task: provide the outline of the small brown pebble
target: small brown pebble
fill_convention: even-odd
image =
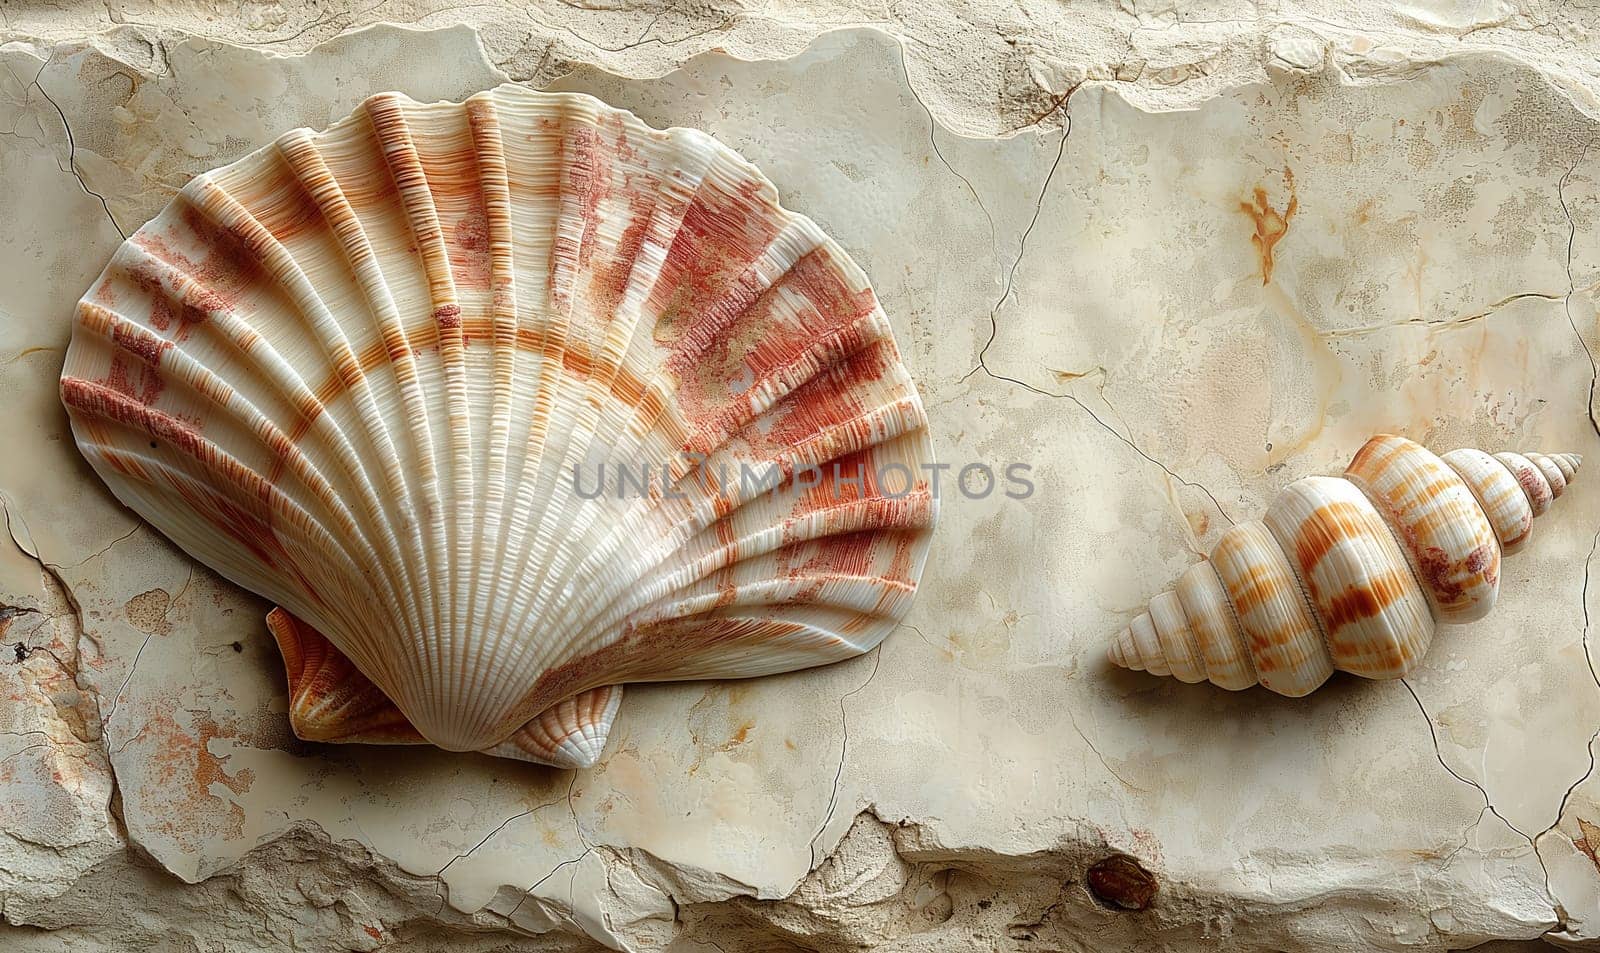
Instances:
[[[1114,855],[1097,862],[1088,869],[1087,882],[1091,893],[1105,905],[1126,910],[1144,910],[1150,906],[1157,891],[1157,879],[1133,858],[1125,855]]]

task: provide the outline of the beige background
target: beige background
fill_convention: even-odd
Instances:
[[[0,222],[1,488],[12,544],[0,548],[8,700],[0,710],[0,949],[310,949],[899,949],[1462,947],[1494,938],[1593,941],[1600,933],[1600,875],[1582,824],[1600,822],[1600,782],[1592,779],[1600,695],[1589,648],[1589,582],[1600,504],[1582,477],[1506,567],[1500,606],[1483,624],[1442,632],[1422,669],[1404,684],[1339,679],[1306,701],[1224,692],[1105,669],[1103,641],[1235,521],[1260,515],[1276,488],[1305,473],[1336,472],[1369,433],[1393,429],[1434,445],[1599,451],[1591,408],[1600,259],[1600,81],[1591,4],[937,5],[662,8],[625,1],[604,8],[146,4],[0,7]],[[764,168],[791,206],[821,222],[870,273],[928,405],[941,460],[1032,463],[1040,492],[1027,502],[949,500],[916,609],[873,655],[824,670],[753,682],[633,689],[606,758],[573,775],[463,755],[304,745],[287,734],[280,667],[260,620],[263,606],[192,563],[118,507],[75,455],[53,390],[72,305],[118,243],[192,175],[234,159],[295,125],[324,126],[379,89],[453,99],[507,79],[589,91],[648,120],[708,128]],[[1157,876],[1157,903],[1142,913],[1106,910],[1083,888],[1087,866],[1115,852],[1135,856]]]

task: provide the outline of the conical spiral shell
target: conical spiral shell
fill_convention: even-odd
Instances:
[[[1438,623],[1471,622],[1489,613],[1498,594],[1500,558],[1525,546],[1534,522],[1566,488],[1582,461],[1576,454],[1495,454],[1465,448],[1438,456],[1402,436],[1378,435],[1363,445],[1342,478],[1307,477],[1281,491],[1262,521],[1234,524],[1217,541],[1208,559],[1188,569],[1173,591],[1160,594],[1110,645],[1107,657],[1118,666],[1236,690],[1257,684],[1292,698],[1314,691],[1337,669],[1370,678],[1399,678],[1411,671],[1426,651]]]
[[[926,475],[933,459],[922,405],[865,275],[811,220],[781,208],[772,184],[731,150],[696,130],[656,130],[589,97],[504,86],[459,103],[420,104],[386,93],[323,133],[289,132],[274,145],[190,183],[168,208],[126,242],[80,305],[60,387],[80,449],[117,496],[202,562],[281,606],[271,623],[289,668],[294,729],[316,740],[418,742],[571,765],[591,759],[605,741],[624,682],[764,675],[830,662],[872,649],[909,609],[937,511]]]

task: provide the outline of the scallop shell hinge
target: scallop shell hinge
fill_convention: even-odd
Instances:
[[[506,85],[459,103],[422,104],[382,94],[321,134],[298,129],[235,164],[199,177],[121,247],[79,307],[60,387],[80,450],[120,499],[203,563],[278,604],[267,621],[287,663],[293,728],[307,740],[433,744],[567,766],[591,764],[606,741],[625,682],[755,676],[827,663],[868,651],[896,626],[916,590],[936,515],[927,419],[880,307],[860,268],[809,219],[785,210],[761,172],[705,133],[655,129],[590,97]]]
[[[1379,680],[1407,675],[1424,655],[1438,623],[1467,623],[1487,615],[1497,597],[1501,558],[1525,546],[1534,523],[1574,477],[1582,459],[1575,454],[1497,453],[1462,448],[1439,456],[1403,437],[1379,434],[1362,446],[1342,478],[1307,477],[1284,488],[1261,521],[1236,524],[1224,533],[1205,560],[1189,568],[1173,590],[1161,594],[1110,644],[1108,659],[1118,666],[1236,690],[1257,684],[1288,697],[1304,696],[1324,683],[1336,669]]]

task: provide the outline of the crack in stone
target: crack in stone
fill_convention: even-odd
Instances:
[[[633,43],[636,45],[642,44],[646,39],[659,21],[662,14],[659,10],[650,19]]]
[[[1072,126],[1072,117],[1069,111],[1064,111],[1065,122],[1056,154],[1042,182],[1032,215],[1019,240],[1018,252],[1010,267],[1002,293],[990,310],[989,317],[991,326],[990,335],[979,352],[977,365],[959,380],[964,381],[981,371],[997,379],[1006,380],[1038,393],[1046,393],[1023,382],[994,373],[987,365],[986,356],[998,336],[998,313],[1011,296],[1014,286],[1016,275],[1025,256],[1028,239],[1037,224],[1053,178],[1062,161]],[[1070,106],[1070,95],[1058,108],[1065,109]]]
[[[1600,738],[1600,726],[1597,726],[1586,747],[1590,760],[1584,772],[1568,786],[1559,803],[1551,824],[1532,838],[1536,856],[1538,852],[1537,842],[1557,830],[1565,814],[1568,802],[1575,790],[1593,775],[1597,761],[1595,745]],[[1582,641],[1586,663],[1597,688],[1600,688],[1600,674],[1596,670],[1589,643],[1591,624],[1588,602],[1588,594],[1594,558],[1600,547],[1600,529],[1593,537],[1590,551],[1585,562],[1582,596],[1584,623]],[[1557,902],[1552,889],[1548,869],[1539,856],[1541,867],[1545,869],[1546,891],[1559,912],[1563,906]],[[1563,917],[1557,927],[1548,932],[1564,932],[1566,928]]]
[[[1600,381],[1600,368],[1588,343],[1579,329],[1572,314],[1571,301],[1577,290],[1572,270],[1572,261],[1577,228],[1567,202],[1565,191],[1567,182],[1584,160],[1595,140],[1591,139],[1585,142],[1572,166],[1565,171],[1557,183],[1558,201],[1569,226],[1565,262],[1565,271],[1569,286],[1564,297],[1564,308],[1566,316],[1590,363],[1592,372],[1589,390],[1588,416],[1596,435],[1600,437],[1600,419],[1596,418],[1595,401],[1596,384]]]
[[[467,850],[457,854],[431,875],[436,881],[435,890],[438,895],[439,905],[434,914],[438,918],[448,903],[448,886],[443,880],[443,875],[455,863],[465,859],[481,848],[510,824],[518,820],[560,803],[561,799],[555,799],[514,814],[504,819],[475,844]]]
[[[564,867],[578,863],[595,850],[596,846],[588,841],[584,834],[573,804],[572,799],[579,773],[574,770],[566,793],[565,798],[574,827],[574,832],[585,849],[576,857],[559,863],[525,890],[517,903],[505,917],[508,922],[514,923],[515,915],[537,887],[545,882],[558,871]],[[569,882],[568,905],[569,913],[574,907],[572,886]]]
[[[111,700],[110,709],[104,716],[102,720],[102,729],[109,728],[111,720],[117,712],[123,692],[131,681],[144,651],[154,635],[148,633],[137,651],[125,677]],[[119,753],[126,747],[128,742],[124,742],[124,744],[118,747],[115,753]]]
[[[65,566],[54,564],[47,564],[56,570],[75,569],[83,566],[92,561],[105,555],[112,548],[136,534],[144,526],[143,522],[139,520],[134,527],[127,532],[115,538],[100,549],[79,561]]]
[[[1083,85],[1081,81],[1063,95],[1055,108],[1061,111],[1065,121],[1057,151],[1042,183],[1032,216],[1019,241],[1018,253],[1010,268],[1004,289],[989,314],[991,328],[989,336],[979,352],[976,365],[958,380],[964,382],[979,372],[997,381],[1009,383],[1041,396],[1071,401],[1100,426],[1148,462],[1158,467],[1170,477],[1185,486],[1200,490],[1210,501],[1222,518],[1231,525],[1234,521],[1209,489],[1199,483],[1185,478],[1144,450],[1128,436],[1111,426],[1074,394],[1064,391],[1050,391],[994,370],[987,364],[987,354],[998,337],[998,314],[1012,294],[1016,276],[1026,254],[1028,239],[1038,223],[1052,180],[1063,159],[1073,123],[1069,109],[1071,95]]]
[[[570,775],[569,785],[564,798],[573,824],[574,832],[581,843],[588,847],[593,847],[585,836],[574,805],[572,800],[579,774],[575,769]]]
[[[0,731],[0,736],[4,736],[21,738],[35,735],[42,736],[46,738],[50,737],[49,733],[42,729],[30,729],[22,731],[6,730]]]
[[[23,615],[44,615],[43,611],[34,607],[28,607],[9,604],[0,604],[0,623],[6,622]]]
[[[1088,79],[1086,78],[1075,83],[1059,96],[1047,107],[1034,117],[1014,127],[1004,130],[998,134],[998,138],[1009,138],[1024,130],[1036,127],[1044,122],[1061,110],[1067,104],[1071,97]],[[1064,114],[1065,124],[1063,139],[1070,130],[1071,118],[1069,114]]]
[[[42,83],[43,72],[47,69],[51,61],[46,59],[30,86],[39,90],[40,94],[56,112],[62,124],[67,140],[68,149],[67,164],[63,170],[73,176],[84,193],[98,200],[106,216],[121,239],[126,240],[127,234],[117,222],[109,207],[107,200],[102,194],[90,188],[78,168],[76,161],[76,142],[65,112],[50,95]]]
[[[295,33],[288,36],[258,41],[253,46],[272,46],[292,42],[319,28],[342,18],[346,19],[346,25],[340,28],[340,33],[351,23],[358,22],[368,14],[376,11],[385,6],[385,2],[380,2],[359,11],[340,10],[312,22]],[[236,42],[232,40],[221,40],[221,42]],[[108,10],[110,5],[108,0]]]
[[[560,801],[551,801],[511,815],[503,820],[486,834],[475,844],[464,852],[458,853],[431,875],[435,877],[440,877],[455,863],[468,857],[485,844],[493,837],[511,823],[519,819],[527,816],[545,807],[550,806]]]
[[[9,63],[3,64],[6,72],[17,85],[22,95],[21,100],[11,100],[11,104],[18,107],[17,116],[10,129],[0,130],[0,134],[5,136],[48,149],[49,145],[47,141],[23,135],[17,131],[27,113],[31,98],[29,90],[35,86],[39,77],[48,65],[48,59],[42,65],[32,81],[24,82],[11,67]]]
[[[562,868],[579,863],[594,850],[594,846],[589,846],[577,857],[558,863],[548,872],[523,891],[523,896],[506,916],[507,921],[514,923],[516,914],[536,889]],[[569,895],[569,909],[570,907],[570,893]]]
[[[1069,902],[1067,892],[1072,885],[1070,880],[1063,884],[1060,895],[1054,900],[1046,905],[1040,913],[1025,922],[1019,917],[1007,923],[1006,929],[1011,939],[1025,942],[1037,939],[1036,932],[1044,927],[1054,913]]]
[[[1219,514],[1231,526],[1235,522],[1210,490],[1201,483],[1184,478],[1166,464],[1147,453],[1130,439],[1109,426],[1074,395],[1064,394],[1079,406],[1102,426],[1140,455],[1160,468],[1170,477],[1185,486],[1200,490],[1210,501]],[[1124,427],[1127,427],[1126,419],[1105,397],[1102,390],[1101,401],[1124,421]]]
[[[1398,679],[1414,700],[1428,727],[1436,758],[1442,767],[1455,779],[1476,789],[1483,798],[1484,810],[1494,815],[1509,829],[1528,842],[1533,859],[1539,864],[1544,875],[1543,889],[1557,925],[1549,932],[1554,932],[1565,928],[1564,918],[1561,913],[1561,907],[1552,890],[1549,870],[1540,854],[1536,840],[1546,832],[1531,836],[1513,824],[1495,808],[1485,787],[1481,784],[1459,773],[1444,759],[1433,721],[1415,689],[1407,678]],[[1481,822],[1483,812],[1481,811],[1474,826]]]
[[[27,745],[4,758],[0,758],[0,765],[6,764],[30,751],[42,748],[50,748],[53,746],[46,741]],[[8,836],[16,837],[14,833],[7,831]],[[23,838],[17,837],[17,839],[22,840]]]
[[[947,652],[949,649],[942,649],[934,644],[919,627],[906,623],[901,623],[902,627],[909,629],[915,633],[923,643],[937,652]]]
[[[154,632],[146,635],[135,655],[126,675],[112,699],[110,707],[101,720],[102,735],[110,725],[111,720],[119,709],[123,693],[131,682],[143,653],[154,636]],[[163,619],[184,595],[191,584],[194,574],[194,569],[192,564],[185,581],[176,594],[169,600],[167,608],[163,613]],[[139,735],[133,735],[114,750],[119,754]]]
[[[1552,889],[1549,872],[1538,852],[1537,842],[1552,833],[1560,833],[1557,829],[1564,815],[1568,801],[1575,790],[1593,775],[1597,761],[1595,747],[1596,740],[1600,740],[1600,727],[1591,737],[1587,746],[1587,752],[1589,756],[1589,763],[1583,774],[1566,789],[1558,807],[1554,821],[1545,829],[1534,836],[1531,841],[1534,845],[1535,854],[1545,872],[1545,884],[1546,892],[1559,910],[1561,905],[1557,902]],[[1556,929],[1565,930],[1565,924],[1558,924]]]
[[[530,17],[533,22],[548,30],[557,29],[566,32],[586,45],[605,52],[620,53],[648,44],[659,44],[663,46],[675,46],[706,35],[726,30],[739,19],[741,14],[737,13],[726,17],[717,25],[672,39],[660,37],[646,37],[615,47],[608,47],[582,34],[567,24],[550,25]],[[655,24],[652,19],[651,28]],[[644,33],[649,32],[649,26]]]
[[[512,79],[524,82],[531,82],[541,74],[556,50],[556,41],[546,38],[540,58],[532,70],[520,70],[515,73],[507,73]],[[528,49],[528,42],[540,34],[537,29],[528,33],[519,44],[518,48],[505,58],[494,63],[495,68],[504,72],[510,63]]]
[[[848,753],[849,734],[846,702],[847,700],[866,688],[877,674],[881,664],[882,650],[882,642],[874,650],[874,661],[872,669],[867,678],[855,688],[841,696],[839,701],[842,735],[839,759],[825,815],[809,842],[810,864],[812,869],[816,868],[819,862],[817,854],[817,843],[825,831],[835,813],[842,776]]]
[[[1459,773],[1447,763],[1443,757],[1434,723],[1415,689],[1408,678],[1398,679],[1411,695],[1428,726],[1436,757],[1443,768],[1456,779],[1475,788],[1484,799],[1485,807],[1505,824],[1508,828],[1529,841],[1531,846],[1533,841],[1527,834],[1504,817],[1493,805],[1486,790],[1483,785]]]
[[[1600,368],[1572,313],[1571,300],[1578,291],[1572,271],[1572,262],[1577,228],[1565,195],[1566,184],[1584,160],[1595,139],[1590,139],[1582,147],[1572,166],[1566,170],[1558,181],[1557,190],[1559,203],[1569,227],[1565,261],[1565,270],[1568,280],[1568,290],[1564,297],[1564,312],[1590,363],[1592,372],[1589,393],[1588,417],[1592,428],[1600,436],[1600,421],[1596,417],[1594,400],[1597,381],[1600,381]],[[1596,726],[1587,744],[1588,766],[1565,790],[1550,825],[1533,837],[1534,853],[1545,873],[1545,890],[1558,914],[1558,925],[1546,934],[1566,932],[1564,908],[1555,897],[1548,869],[1538,849],[1538,841],[1556,832],[1565,814],[1570,799],[1577,789],[1594,774],[1597,765],[1596,742],[1600,740],[1600,726]],[[1600,530],[1596,531],[1585,561],[1581,601],[1584,620],[1582,642],[1586,664],[1596,687],[1600,690],[1600,672],[1596,668],[1590,642],[1591,622],[1588,600],[1594,558],[1600,546]]]
[[[926,114],[929,122],[929,140],[933,153],[947,170],[961,180],[986,218],[990,234],[991,252],[997,269],[1001,266],[997,228],[993,217],[983,202],[974,185],[967,176],[955,169],[943,155],[937,141],[937,131],[941,125],[932,110],[911,82],[906,46],[903,40],[899,44],[900,62],[906,85],[913,98]]]
[[[49,655],[64,672],[71,677],[76,687],[81,691],[85,691],[95,704],[97,719],[100,712],[100,701],[98,692],[92,687],[80,684],[77,660],[81,658],[81,640],[89,634],[83,623],[83,610],[76,596],[62,574],[62,568],[43,559],[33,548],[31,543],[25,544],[17,534],[16,527],[12,524],[15,518],[4,494],[0,494],[0,513],[4,519],[7,534],[16,548],[39,566],[59,591],[62,598],[66,603],[73,622],[72,664],[67,664],[46,646],[32,646],[29,651],[42,651]],[[89,636],[99,650],[101,645],[93,636]]]
[[[1451,329],[1470,324],[1491,317],[1506,306],[1517,301],[1532,298],[1554,301],[1563,301],[1571,293],[1565,294],[1531,291],[1512,294],[1494,302],[1482,310],[1468,315],[1445,319],[1432,320],[1421,318],[1412,318],[1400,321],[1329,330],[1318,334],[1322,339],[1334,339],[1363,336],[1387,330],[1411,327],[1421,327],[1433,329]]]
[[[1130,782],[1118,772],[1112,768],[1103,754],[1080,726],[1070,706],[1066,706],[1064,709],[1074,730],[1080,737],[1100,762],[1107,772],[1129,790],[1141,793],[1149,793],[1145,790]]]
[[[650,35],[663,14],[659,11],[653,15],[635,40],[615,47],[606,46],[564,23],[547,23],[521,10],[524,16],[524,21],[533,25],[510,54],[491,63],[496,69],[502,70],[529,47],[529,43],[537,37],[544,40],[544,50],[538,63],[533,70],[511,74],[511,78],[520,81],[528,81],[539,75],[556,50],[558,34],[565,33],[589,48],[609,53],[623,53],[638,47],[653,44],[665,47],[672,47],[709,35],[726,31],[741,19],[747,19],[755,16],[744,11],[725,17],[714,25],[673,38],[669,38]],[[476,5],[492,9],[504,9],[491,4]],[[451,9],[457,14],[467,7]]]

